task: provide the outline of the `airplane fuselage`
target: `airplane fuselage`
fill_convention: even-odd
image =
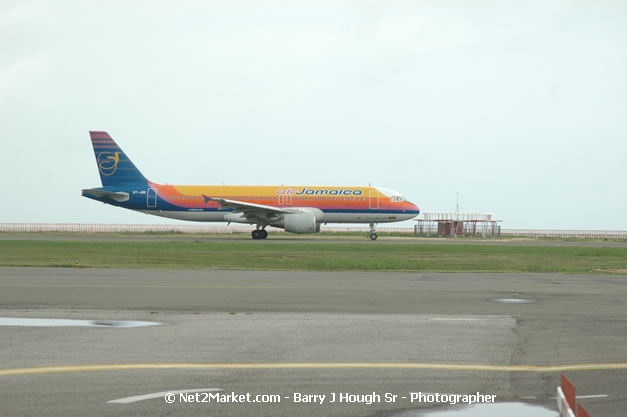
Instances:
[[[117,201],[111,198],[90,195],[89,190],[85,190],[84,196],[113,205],[154,215],[181,220],[207,222],[227,222],[250,223],[239,214],[232,214],[233,209],[220,207],[217,201],[207,201],[206,197],[244,202],[277,208],[305,210],[315,212],[317,223],[382,223],[408,220],[418,215],[419,211],[417,207],[406,201],[392,201],[400,198],[383,194],[375,187],[325,187],[303,186],[232,186],[210,185],[165,185],[148,182],[148,187],[142,186],[104,187],[99,189],[114,192],[127,193],[129,198],[125,201]]]

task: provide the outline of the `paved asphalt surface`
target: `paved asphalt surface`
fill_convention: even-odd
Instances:
[[[627,413],[627,276],[538,274],[336,273],[236,271],[185,271],[35,268],[0,268],[0,317],[99,320],[97,327],[34,327],[0,326],[0,416],[9,416],[337,416],[418,415],[451,406],[410,400],[411,392],[495,395],[496,402],[519,401],[556,409],[554,397],[562,366],[577,365],[565,372],[576,383],[581,402],[594,417],[624,417]],[[185,403],[177,393],[173,404],[166,403],[164,393],[200,389],[199,401],[217,392],[222,394],[279,395],[281,403]],[[127,328],[110,325],[115,319],[160,322],[160,326]],[[353,400],[376,392],[381,402],[339,402],[340,394],[353,394]],[[294,401],[298,394],[326,395],[323,404]],[[155,393],[156,397],[115,404],[109,401]],[[523,300],[528,302],[504,303],[501,299]],[[387,403],[385,393],[398,396]]]

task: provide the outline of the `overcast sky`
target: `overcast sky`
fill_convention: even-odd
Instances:
[[[80,189],[101,186],[88,131],[107,130],[148,179],[173,184],[210,184],[377,185],[399,191],[426,212],[455,211],[456,192],[460,193],[460,211],[493,213],[508,228],[627,229],[627,3],[623,1],[219,1],[0,1],[0,139],[2,143],[0,222],[174,223],[81,198]]]

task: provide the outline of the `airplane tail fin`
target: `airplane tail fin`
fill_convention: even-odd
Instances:
[[[101,180],[103,186],[111,186],[127,184],[147,183],[147,180],[135,166],[122,150],[110,136],[107,132],[101,131],[90,131],[90,136],[96,159]]]

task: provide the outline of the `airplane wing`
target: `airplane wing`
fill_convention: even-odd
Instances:
[[[292,209],[286,209],[274,207],[266,205],[252,203],[227,199],[210,197],[203,194],[203,196],[205,203],[212,201],[221,204],[219,209],[223,210],[232,209],[232,213],[243,213],[244,216],[252,222],[262,221],[263,222],[269,221],[275,219],[280,216],[285,214],[298,212],[298,210]]]

